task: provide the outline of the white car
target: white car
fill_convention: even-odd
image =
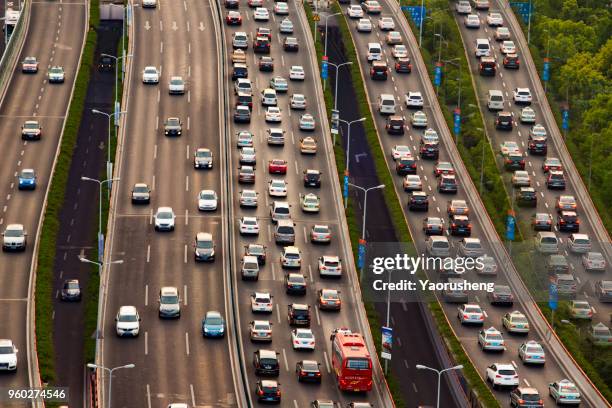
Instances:
[[[289,13],[289,8],[287,3],[285,2],[276,2],[275,6],[274,7],[274,13],[277,15],[288,15]]]
[[[533,137],[538,138],[546,138],[547,136],[547,132],[545,127],[541,124],[536,124],[531,127],[530,131],[530,135]]]
[[[558,405],[562,404],[573,405],[578,406],[581,402],[581,395],[577,387],[572,382],[567,379],[563,379],[563,380],[552,383],[550,383],[548,387],[549,391],[549,395],[553,398]]]
[[[256,149],[253,147],[242,147],[240,150],[239,157],[239,161],[240,165],[245,164],[254,166],[256,163]]]
[[[422,189],[422,184],[421,177],[417,174],[407,174],[404,178],[403,183],[403,187],[404,191],[421,191]]]
[[[516,52],[516,47],[513,41],[509,40],[505,40],[507,41],[503,41],[501,47],[500,45],[500,50],[502,54],[506,55],[507,54],[515,54]]]
[[[437,133],[434,129],[430,128],[429,128],[425,130],[423,135],[422,136],[422,142],[425,143],[439,143],[439,137]]]
[[[534,340],[525,342],[520,345],[518,350],[519,358],[526,364],[532,363],[533,364],[545,364],[545,353],[543,348],[541,344]]]
[[[370,20],[366,18],[363,18],[358,21],[357,26],[357,31],[360,32],[371,32],[372,30],[372,24]]]
[[[475,258],[483,255],[484,249],[479,238],[464,238],[459,241],[458,246],[458,253],[462,256],[467,258],[468,257]]]
[[[248,47],[248,36],[246,32],[235,32],[232,36],[232,44],[233,48],[240,49],[247,49]]]
[[[218,196],[214,190],[201,190],[198,196],[198,209],[201,211],[214,211],[217,209],[218,201]]]
[[[268,342],[272,341],[272,325],[269,321],[265,320],[254,320],[249,323],[249,336],[251,341],[263,341]]]
[[[248,216],[244,216],[239,219],[239,231],[241,235],[259,235],[259,226],[258,221],[256,217]]]
[[[460,0],[456,2],[455,7],[457,13],[460,14],[470,14],[472,11],[471,6],[469,1],[465,0]]]
[[[252,294],[250,299],[251,303],[251,309],[253,313],[273,313],[273,307],[272,294],[265,292],[256,292]]]
[[[502,319],[502,325],[508,332],[513,333],[529,333],[529,324],[528,320],[524,314],[519,311],[513,311],[513,312],[505,314]]]
[[[237,134],[237,146],[238,148],[247,147],[253,147],[253,135],[251,132],[247,131],[239,131]]]
[[[391,153],[394,160],[398,160],[401,157],[408,156],[412,156],[411,150],[409,146],[405,145],[394,145],[392,148]]]
[[[245,207],[256,208],[258,205],[258,193],[254,190],[242,190],[240,193],[239,202],[241,207]]]
[[[301,253],[298,247],[292,246],[287,246],[282,249],[280,258],[281,268],[301,268]]]
[[[292,80],[304,80],[305,78],[305,72],[303,67],[301,66],[291,66],[289,74],[289,79]]]
[[[342,277],[342,263],[341,259],[337,256],[323,256],[318,258],[318,266],[319,274],[323,276]]]
[[[172,94],[184,94],[185,92],[185,83],[182,77],[180,76],[172,76],[169,82],[169,93]]]
[[[506,349],[504,340],[502,334],[498,330],[493,327],[489,327],[491,328],[480,330],[479,332],[478,339],[478,343],[482,350],[487,351],[503,351]]]
[[[18,350],[10,339],[0,339],[0,371],[17,371],[17,356]]]
[[[268,190],[268,192],[271,197],[287,197],[287,183],[282,179],[273,179],[269,181]]]
[[[408,51],[406,46],[402,44],[398,44],[393,47],[392,52],[392,56],[397,59],[400,58],[404,58],[408,57]]]
[[[157,4],[157,0],[143,0],[142,3],[142,7],[145,8],[156,8]]]
[[[239,94],[239,93],[243,94],[252,95],[252,85],[250,81],[248,79],[244,78],[238,78],[234,84],[234,90],[235,94]]]
[[[526,106],[528,107],[524,107],[521,109],[520,118],[520,122],[523,123],[535,123],[536,119],[536,114],[534,109],[530,107]]]
[[[511,180],[514,187],[530,187],[531,185],[531,181],[530,176],[528,171],[520,170],[515,170],[514,172]]]
[[[411,125],[415,128],[420,128],[427,127],[428,123],[427,115],[422,111],[418,111],[414,113],[413,113],[411,117]]]
[[[121,306],[117,314],[115,319],[116,325],[116,331],[117,335],[121,337],[126,336],[130,336],[134,337],[138,336],[139,332],[140,319],[139,315],[135,306]]]
[[[276,106],[277,104],[277,94],[275,90],[271,88],[266,88],[261,93],[262,97],[261,104],[264,106]]]
[[[519,378],[517,372],[512,364],[495,363],[487,367],[486,374],[486,380],[491,383],[494,389],[497,389],[499,387],[517,387],[519,384]]]
[[[592,245],[591,241],[588,234],[572,233],[568,239],[567,238],[569,251],[577,254],[586,253],[591,251]]]
[[[483,275],[495,275],[497,274],[498,266],[494,258],[485,254],[481,259],[482,267],[479,269],[477,269],[477,273]]]
[[[311,131],[315,130],[316,124],[316,122],[314,118],[311,114],[306,113],[306,114],[301,115],[299,122],[299,129],[302,130],[307,131]]]
[[[263,5],[263,0],[248,0],[247,3],[250,8],[255,8],[264,6]]]
[[[320,209],[320,199],[316,194],[312,193],[306,194],[300,194],[300,204],[302,211],[309,213],[318,213]]]
[[[49,68],[48,75],[48,79],[49,83],[63,83],[65,80],[65,75],[64,68],[60,66],[51,66],[53,67]]]
[[[464,19],[464,24],[466,28],[479,28],[480,26],[480,20],[478,15],[476,14],[468,14]]]
[[[291,333],[291,338],[292,346],[294,350],[304,349],[309,350],[314,350],[316,343],[314,335],[310,329],[298,328],[300,329],[293,329]]]
[[[287,34],[292,34],[294,31],[294,26],[291,20],[287,18],[284,18],[281,22],[279,26],[279,29],[280,33]]]
[[[486,18],[487,20],[487,24],[492,27],[494,27],[503,26],[504,22],[503,23],[503,18],[501,14],[496,12],[489,12]]]
[[[600,252],[588,252],[583,254],[581,258],[582,264],[586,271],[599,271],[603,272],[606,268],[606,260]]]
[[[2,247],[3,251],[23,251],[26,249],[27,241],[27,234],[22,224],[8,224],[3,234],[3,245]]]
[[[508,40],[511,38],[511,34],[508,28],[506,27],[497,27],[495,31],[494,37],[496,41],[499,41]]]
[[[282,118],[281,109],[275,106],[268,106],[265,112],[265,121],[268,122],[272,122],[277,123],[281,122]]]
[[[424,105],[424,101],[422,96],[420,92],[408,92],[405,96],[405,103],[408,108],[421,107],[425,106]]]
[[[532,96],[529,88],[515,88],[513,91],[513,99],[516,105],[517,104],[530,104],[532,101]]]
[[[307,105],[306,101],[306,97],[302,94],[292,94],[290,100],[290,105],[291,109],[300,110],[305,110]]]
[[[382,8],[379,2],[375,0],[368,0],[360,4],[362,5],[362,6],[368,14],[380,14],[382,10]]]
[[[262,7],[257,7],[254,12],[253,16],[255,21],[269,21],[269,13],[267,9]]]
[[[153,66],[148,66],[143,69],[142,74],[142,82],[145,84],[158,84],[159,82],[159,72],[157,68]]]
[[[389,17],[381,17],[378,22],[378,26],[381,31],[390,31],[395,29],[395,24],[393,18]]]
[[[154,227],[156,231],[170,231],[174,230],[175,226],[175,221],[176,217],[171,207],[159,207],[156,212],[154,216]]]
[[[478,304],[461,304],[458,308],[457,316],[461,324],[473,324],[480,325],[484,324],[485,315],[484,312]]]
[[[364,14],[363,10],[362,9],[359,5],[350,5],[347,10],[347,15],[351,18],[363,18]]]

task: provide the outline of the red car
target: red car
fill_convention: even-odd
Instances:
[[[434,168],[434,175],[437,177],[441,175],[441,174],[448,175],[454,175],[455,173],[452,163],[443,161],[438,161],[440,162],[437,162]]]
[[[226,16],[226,21],[227,25],[241,25],[242,23],[242,18],[240,13],[236,11],[229,11]]]
[[[542,165],[543,171],[546,173],[550,171],[562,171],[563,167],[560,160],[558,158],[554,157],[549,157],[547,158],[546,158]]]
[[[268,167],[270,175],[271,174],[286,174],[287,170],[287,161],[282,159],[273,159],[268,162]]]
[[[255,38],[256,37],[262,37],[260,36],[267,37],[268,37],[269,40],[272,40],[272,36],[271,29],[266,27],[258,27]]]

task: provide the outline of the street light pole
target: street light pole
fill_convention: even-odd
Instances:
[[[110,156],[111,136],[111,118],[112,118],[118,115],[125,114],[128,112],[126,111],[120,111],[111,113],[107,113],[96,109],[92,109],[91,112],[95,114],[99,114],[107,117],[108,121],[108,140],[107,149],[108,153],[107,158],[107,163],[110,163]]]
[[[114,181],[119,181],[121,178],[115,178],[103,180],[102,181],[97,179],[83,176],[82,175],[81,180],[86,181],[90,181],[98,183],[99,187],[99,219],[98,238],[100,241],[101,237],[102,212],[102,185],[106,183],[110,183]],[[99,254],[99,259],[102,259],[102,254]]]
[[[118,99],[118,69],[119,61],[127,57],[131,57],[134,55],[130,54],[125,54],[119,57],[112,55],[104,53],[102,53],[99,55],[108,57],[114,59],[115,63],[115,96],[114,101],[116,106]]]
[[[419,31],[419,48],[421,48],[422,42],[423,26],[425,22],[425,13],[423,13],[424,4],[424,0],[421,0],[420,18]]]
[[[345,167],[345,175],[349,175],[350,167],[350,136],[351,126],[353,123],[362,122],[366,120],[366,119],[367,118],[363,117],[362,118],[351,121],[350,122],[339,118],[339,122],[341,122],[347,125],[348,129],[347,138],[346,160]],[[348,197],[345,201],[345,209],[347,208],[348,202]]]
[[[483,132],[482,145],[482,150],[480,174],[480,188],[479,192],[481,195],[483,190],[484,174],[484,167],[485,147],[485,141],[486,135],[484,129],[480,128],[476,128],[476,130]]]
[[[352,63],[352,61],[350,61],[338,64],[335,64],[328,61],[328,65],[330,65],[334,67],[336,71],[335,80],[334,104],[334,110],[337,110],[337,104],[338,86],[339,68],[345,65],[353,64]]]
[[[109,375],[109,386],[108,399],[107,408],[111,408],[112,386],[112,375],[115,370],[127,368],[133,368],[136,366],[133,363],[120,366],[112,368],[108,368],[103,366],[91,363],[87,363],[87,367],[94,369],[101,369],[107,371]]]
[[[440,370],[435,369],[424,365],[418,364],[416,366],[417,369],[423,369],[432,371],[436,373],[437,373],[438,377],[437,384],[437,400],[436,407],[439,408],[440,406],[440,391],[441,375],[446,372],[453,370],[459,370],[463,369],[463,365],[459,365],[452,367]]]

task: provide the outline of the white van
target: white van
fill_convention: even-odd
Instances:
[[[274,201],[270,210],[271,214],[271,218],[274,223],[278,222],[279,220],[283,220],[290,219],[290,209],[289,211],[290,206],[288,202],[284,201]]]
[[[367,58],[368,62],[371,62],[375,60],[377,61],[381,60],[382,56],[382,48],[380,44],[381,43],[368,43],[368,49]]]
[[[390,115],[395,114],[396,110],[396,106],[395,99],[394,95],[390,94],[381,94],[378,99],[378,109],[381,114],[386,115]]]
[[[554,232],[544,231],[539,231],[535,238],[535,245],[537,250],[542,253],[558,253],[559,249],[559,242],[557,237]]]
[[[426,250],[427,254],[433,257],[446,257],[450,255],[450,244],[446,236],[429,236],[426,241]]]
[[[487,97],[487,106],[490,111],[500,110],[504,110],[504,97],[502,91],[498,90],[489,90]]]
[[[486,38],[478,38],[476,41],[474,52],[476,57],[479,58],[483,56],[489,57],[491,53],[491,47],[488,39]]]

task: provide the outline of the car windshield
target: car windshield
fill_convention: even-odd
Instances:
[[[271,184],[272,187],[277,188],[283,188],[285,187],[285,183],[282,181],[273,181]]]
[[[211,157],[211,152],[209,151],[204,150],[200,150],[196,152],[196,156],[199,157]]]
[[[153,74],[157,73],[157,72],[156,68],[150,67],[149,68],[145,68],[145,73],[149,74]]]
[[[21,237],[23,234],[21,230],[6,230],[4,234],[7,237]]]
[[[261,323],[263,324],[255,324],[254,327],[255,330],[270,330],[270,328],[269,324]]]
[[[21,174],[21,178],[26,179],[33,179],[34,177],[34,173],[29,171],[23,171]]]
[[[257,224],[256,220],[246,219],[244,219],[243,222],[243,224],[248,225],[255,225]]]
[[[333,291],[325,291],[322,293],[322,297],[325,299],[337,299],[337,293]]]
[[[135,186],[133,190],[136,193],[147,193],[148,191],[148,187],[144,186]]]
[[[209,200],[215,200],[216,198],[215,194],[213,193],[201,193],[200,195],[200,199]]]
[[[313,230],[314,232],[319,233],[328,233],[328,229],[324,227],[314,227]]]
[[[511,294],[510,288],[506,286],[498,286],[496,287],[495,288],[495,292],[498,294],[502,295],[507,295]]]
[[[65,288],[68,289],[79,289],[79,284],[76,282],[68,282],[65,284]]]
[[[24,127],[26,129],[38,129],[39,127],[38,123],[34,122],[25,122]]]
[[[251,270],[256,270],[258,269],[258,265],[257,263],[245,262],[243,266],[244,269]]]
[[[370,368],[370,365],[369,360],[361,358],[349,358],[346,363],[346,367],[353,370],[366,370]]]
[[[515,371],[511,369],[501,369],[497,372],[501,375],[507,375],[505,376],[515,375]]]
[[[576,393],[578,392],[577,388],[573,385],[564,385],[560,387],[561,391],[561,392],[568,393]]]
[[[481,313],[481,309],[478,307],[466,307],[465,310],[466,313]]]
[[[165,304],[175,304],[179,303],[179,299],[178,296],[174,295],[162,295],[160,298],[160,303]]]
[[[309,339],[313,337],[311,333],[305,332],[298,332],[296,335],[297,338],[305,339]]]
[[[257,297],[255,298],[255,302],[260,303],[266,303],[266,304],[270,303],[270,299],[269,298],[265,298]]]
[[[62,69],[58,67],[54,67],[50,69],[50,72],[53,74],[58,74],[62,73]]]
[[[488,341],[489,340],[502,340],[502,336],[500,334],[496,333],[487,333],[486,337]]]
[[[334,268],[339,266],[339,262],[337,261],[332,261],[328,260],[324,262],[326,267],[330,267]]]
[[[174,215],[170,212],[161,212],[157,214],[157,218],[162,219],[171,219],[173,216]]]
[[[183,85],[183,83],[182,79],[172,79],[170,82],[171,85]]]
[[[205,249],[209,249],[213,248],[213,244],[211,241],[205,240],[200,240],[198,241],[197,242],[197,248]]]
[[[13,354],[14,352],[13,348],[9,346],[3,346],[5,347],[0,347],[0,354]]]
[[[535,354],[543,352],[541,351],[543,350],[539,347],[535,346],[530,346],[532,347],[527,347],[526,350],[527,353],[535,353]]]
[[[302,363],[302,368],[306,371],[318,371],[318,364],[315,362],[305,361],[303,362]]]
[[[134,322],[138,321],[138,319],[136,315],[130,314],[126,314],[128,315],[120,315],[118,319],[118,321],[123,322]]]
[[[290,276],[288,279],[289,282],[294,283],[304,283],[305,281],[305,279],[301,276]]]
[[[180,121],[179,120],[175,118],[172,118],[167,120],[167,125],[170,126],[178,126],[180,125]]]
[[[511,320],[513,324],[514,323],[527,323],[527,319],[525,317],[521,316],[512,316]]]
[[[274,212],[277,214],[289,214],[289,209],[286,207],[277,207]]]
[[[218,317],[207,317],[205,321],[205,324],[210,325],[223,325],[224,322],[222,318]]]

